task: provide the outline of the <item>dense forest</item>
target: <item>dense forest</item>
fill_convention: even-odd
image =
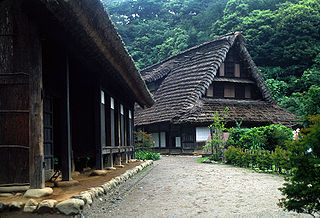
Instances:
[[[263,75],[274,97],[282,107],[289,109],[305,120],[308,114],[320,114],[320,0],[180,0],[103,0],[126,45],[138,68],[142,69],[186,49],[212,39],[217,36],[236,31],[242,31],[247,40],[248,49]]]

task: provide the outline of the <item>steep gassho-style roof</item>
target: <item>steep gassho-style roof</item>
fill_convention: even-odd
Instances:
[[[225,35],[187,50],[149,67],[141,71],[144,80],[148,83],[163,79],[162,83],[154,94],[155,104],[150,108],[142,110],[138,108],[135,115],[135,125],[138,126],[162,122],[171,122],[176,124],[183,123],[198,123],[209,122],[215,111],[223,111],[227,105],[229,108],[229,120],[257,122],[267,122],[288,124],[294,120],[296,120],[296,116],[278,106],[272,97],[263,79],[245,46],[245,39],[239,31],[234,33]],[[203,97],[207,89],[214,79],[220,66],[224,61],[229,50],[234,45],[239,46],[240,53],[240,57],[248,62],[249,70],[251,74],[262,94],[262,100],[253,100],[249,101],[243,100],[211,99]]]
[[[93,59],[107,70],[108,70],[107,62],[111,63],[136,97],[136,101],[142,106],[146,106],[150,107],[154,102],[152,97],[134,63],[131,57],[128,53],[120,36],[119,36],[113,23],[110,19],[108,13],[102,4],[100,0],[34,0],[32,1],[42,3],[62,25],[67,32],[81,45],[83,50],[87,53],[90,58]]]

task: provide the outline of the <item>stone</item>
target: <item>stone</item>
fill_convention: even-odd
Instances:
[[[7,209],[7,205],[0,201],[0,212],[1,212]]]
[[[114,165],[114,167],[119,168],[124,168],[124,165]]]
[[[116,186],[113,180],[111,180],[108,182],[106,183],[109,184],[109,187],[112,188]]]
[[[48,187],[41,189],[31,189],[27,190],[25,194],[24,195],[25,198],[40,198],[42,197],[51,195],[53,193],[53,189]]]
[[[105,176],[106,175],[108,171],[106,170],[95,170],[89,175],[92,176]]]
[[[99,194],[97,189],[95,188],[90,188],[90,191],[93,193],[94,197],[98,197]]]
[[[116,170],[116,168],[114,167],[106,167],[106,170]]]
[[[84,201],[79,199],[74,199],[72,198],[61,202],[56,205],[56,208],[62,213],[66,215],[76,215],[80,213],[84,206]]]
[[[212,163],[212,161],[208,158],[209,159],[206,159],[202,162],[205,163]]]
[[[31,186],[9,186],[7,187],[0,187],[0,193],[4,193],[17,192],[23,192],[27,191],[30,187]]]
[[[103,188],[101,187],[96,188],[97,192],[98,190],[98,195],[100,196],[104,194],[105,194],[105,192]]]
[[[13,194],[9,193],[0,193],[0,197],[2,197],[9,198],[15,196]]]
[[[16,192],[15,197],[19,197],[23,196],[23,193],[17,193]]]
[[[43,200],[43,201],[39,203],[37,210],[38,213],[53,213],[54,211],[55,206],[57,203],[57,201],[55,200],[50,199],[48,200]]]
[[[26,212],[32,213],[33,212],[37,209],[38,203],[38,202],[33,199],[29,199],[26,203],[24,207],[23,211]]]
[[[131,159],[127,162],[132,163],[133,163],[138,161],[135,159]]]
[[[76,177],[80,175],[80,172],[76,171],[72,172],[71,175],[72,179],[74,177]]]
[[[55,181],[54,183],[56,187],[68,187],[75,186],[80,184],[80,182],[76,180],[71,180],[69,181]]]
[[[87,204],[91,205],[92,203],[92,197],[90,193],[88,192],[82,192],[84,193],[80,193],[79,195],[72,196],[71,198],[79,199],[84,201],[85,204]]]
[[[21,202],[14,201],[8,204],[9,211],[10,210],[14,211],[18,210],[21,210],[24,206],[25,204]]]

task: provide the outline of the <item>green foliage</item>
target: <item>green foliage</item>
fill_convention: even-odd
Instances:
[[[289,156],[290,164],[296,168],[293,172],[293,176],[287,178],[283,188],[280,189],[285,198],[281,199],[279,205],[289,211],[295,211],[299,213],[306,213],[314,215],[316,213],[320,214],[320,115],[308,117],[311,124],[309,128],[302,130],[298,140],[289,144],[290,155]]]
[[[135,153],[135,155],[136,159],[143,160],[159,160],[161,156],[159,153],[155,153],[145,150],[137,150]]]
[[[308,125],[307,118],[309,115],[313,115],[320,114],[320,86],[318,86],[312,85],[307,91],[301,92],[303,93],[297,92],[293,93],[290,97],[285,97],[281,103],[280,101],[280,105],[295,113],[300,116],[305,125]]]
[[[136,149],[141,150],[151,150],[154,146],[154,142],[151,135],[147,133],[142,131],[137,131],[139,132],[135,132],[135,145]]]
[[[238,148],[231,146],[226,149],[225,155],[226,163],[241,167],[251,168],[263,172],[289,173],[291,169],[289,161],[289,156],[290,152],[281,148],[277,147],[273,153],[267,150],[261,151],[263,150],[247,150],[242,148]]]
[[[284,126],[276,125],[273,124],[268,126],[258,127],[244,129],[238,128],[232,128],[227,143],[229,145],[240,148],[252,150],[262,150],[275,151],[276,147],[280,147],[285,148],[285,144],[287,140],[292,140],[292,129],[288,128]]]
[[[206,151],[209,147],[211,151],[211,156],[213,160],[220,161],[222,160],[223,156],[224,141],[223,140],[223,134],[227,129],[225,126],[226,122],[227,121],[225,121],[228,116],[228,112],[229,108],[227,106],[221,114],[220,112],[216,111],[213,116],[212,119],[213,123],[208,127],[210,129],[211,133],[211,139],[205,147],[204,145],[204,149],[206,149]]]

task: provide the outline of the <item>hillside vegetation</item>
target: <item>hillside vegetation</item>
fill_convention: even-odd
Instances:
[[[104,0],[105,5],[108,9],[115,24],[138,68],[142,69],[193,46],[200,44],[217,36],[236,31],[242,31],[247,40],[248,50],[259,67],[274,97],[282,107],[292,111],[298,115],[305,121],[308,114],[320,114],[320,0],[314,0],[224,0],[114,0],[110,1]]]

